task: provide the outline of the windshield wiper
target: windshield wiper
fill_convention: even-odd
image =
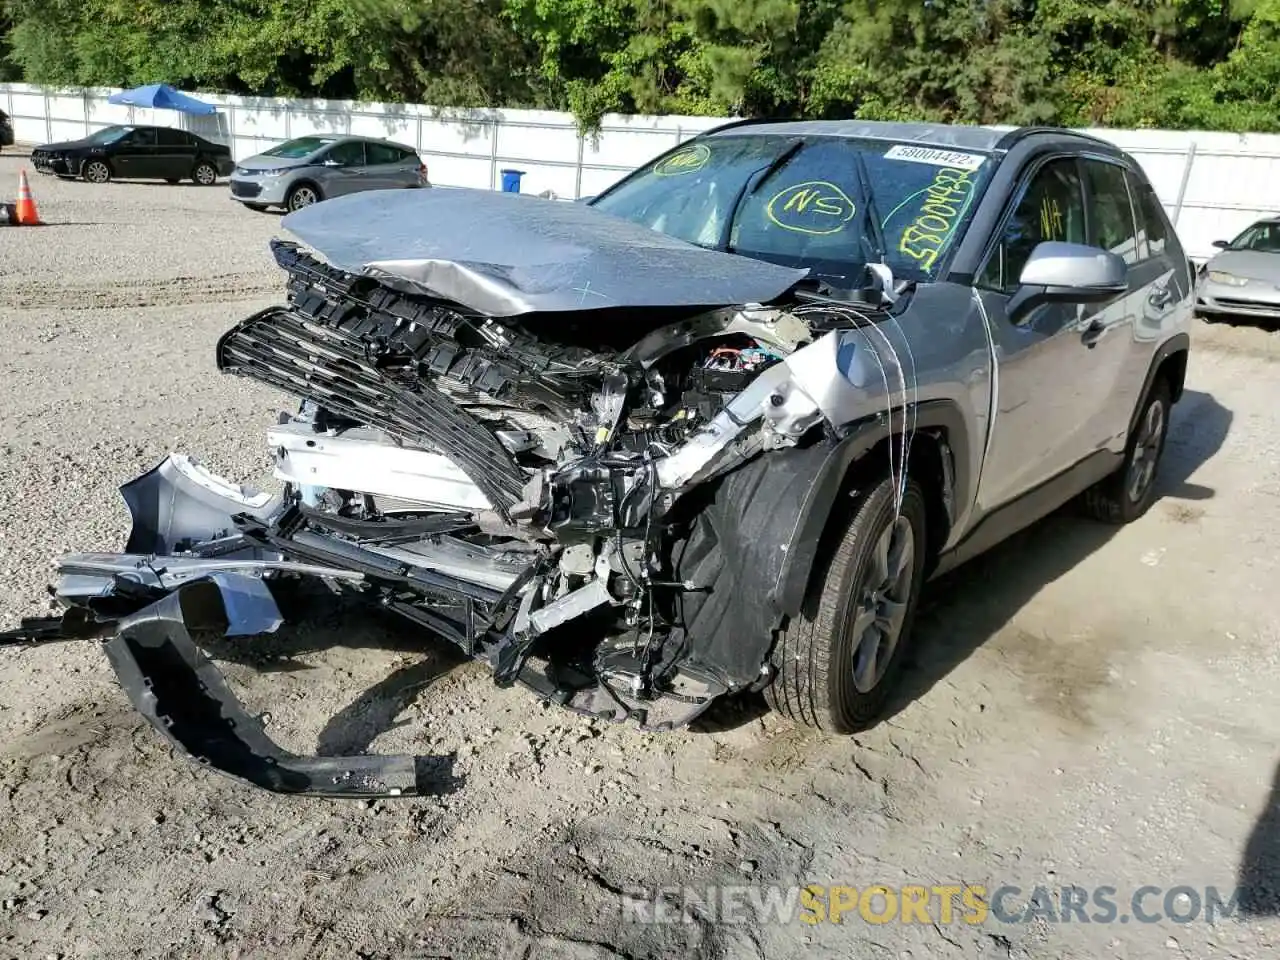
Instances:
[[[749,175],[736,196],[731,206],[717,246],[726,252],[733,252],[729,242],[733,225],[743,202],[749,196],[791,159],[805,144],[804,140],[800,139],[774,158],[770,163]]]
[[[855,150],[854,154],[860,189],[862,193],[865,206],[865,217],[870,223],[870,238],[873,248],[872,253],[873,257],[867,260],[883,263],[886,252],[886,245],[881,222],[875,203],[873,185],[865,163],[865,158],[860,150]],[[861,232],[865,240],[867,231]]]

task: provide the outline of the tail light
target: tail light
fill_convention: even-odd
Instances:
[[[418,180],[423,183],[428,183],[428,168],[426,164],[420,160],[418,168]]]

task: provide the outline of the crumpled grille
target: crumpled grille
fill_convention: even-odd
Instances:
[[[524,472],[492,433],[436,390],[412,376],[397,378],[394,371],[377,368],[362,341],[329,326],[312,322],[288,309],[275,306],[246,319],[222,337],[217,346],[218,369],[241,374],[322,406],[335,413],[383,431],[407,444],[440,452],[460,467],[508,521],[510,507],[520,502],[526,479]]]

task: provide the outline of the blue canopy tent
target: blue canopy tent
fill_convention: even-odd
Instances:
[[[166,84],[150,84],[113,94],[108,97],[108,103],[138,107],[175,110],[184,113],[198,115],[211,115],[216,113],[216,108],[179,91]]]

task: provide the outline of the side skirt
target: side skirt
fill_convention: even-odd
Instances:
[[[1014,534],[1040,520],[1119,468],[1123,461],[1123,455],[1103,450],[1094,453],[1077,464],[1010,502],[987,513],[961,541],[941,556],[933,574],[933,578],[951,570],[987,551]]]

